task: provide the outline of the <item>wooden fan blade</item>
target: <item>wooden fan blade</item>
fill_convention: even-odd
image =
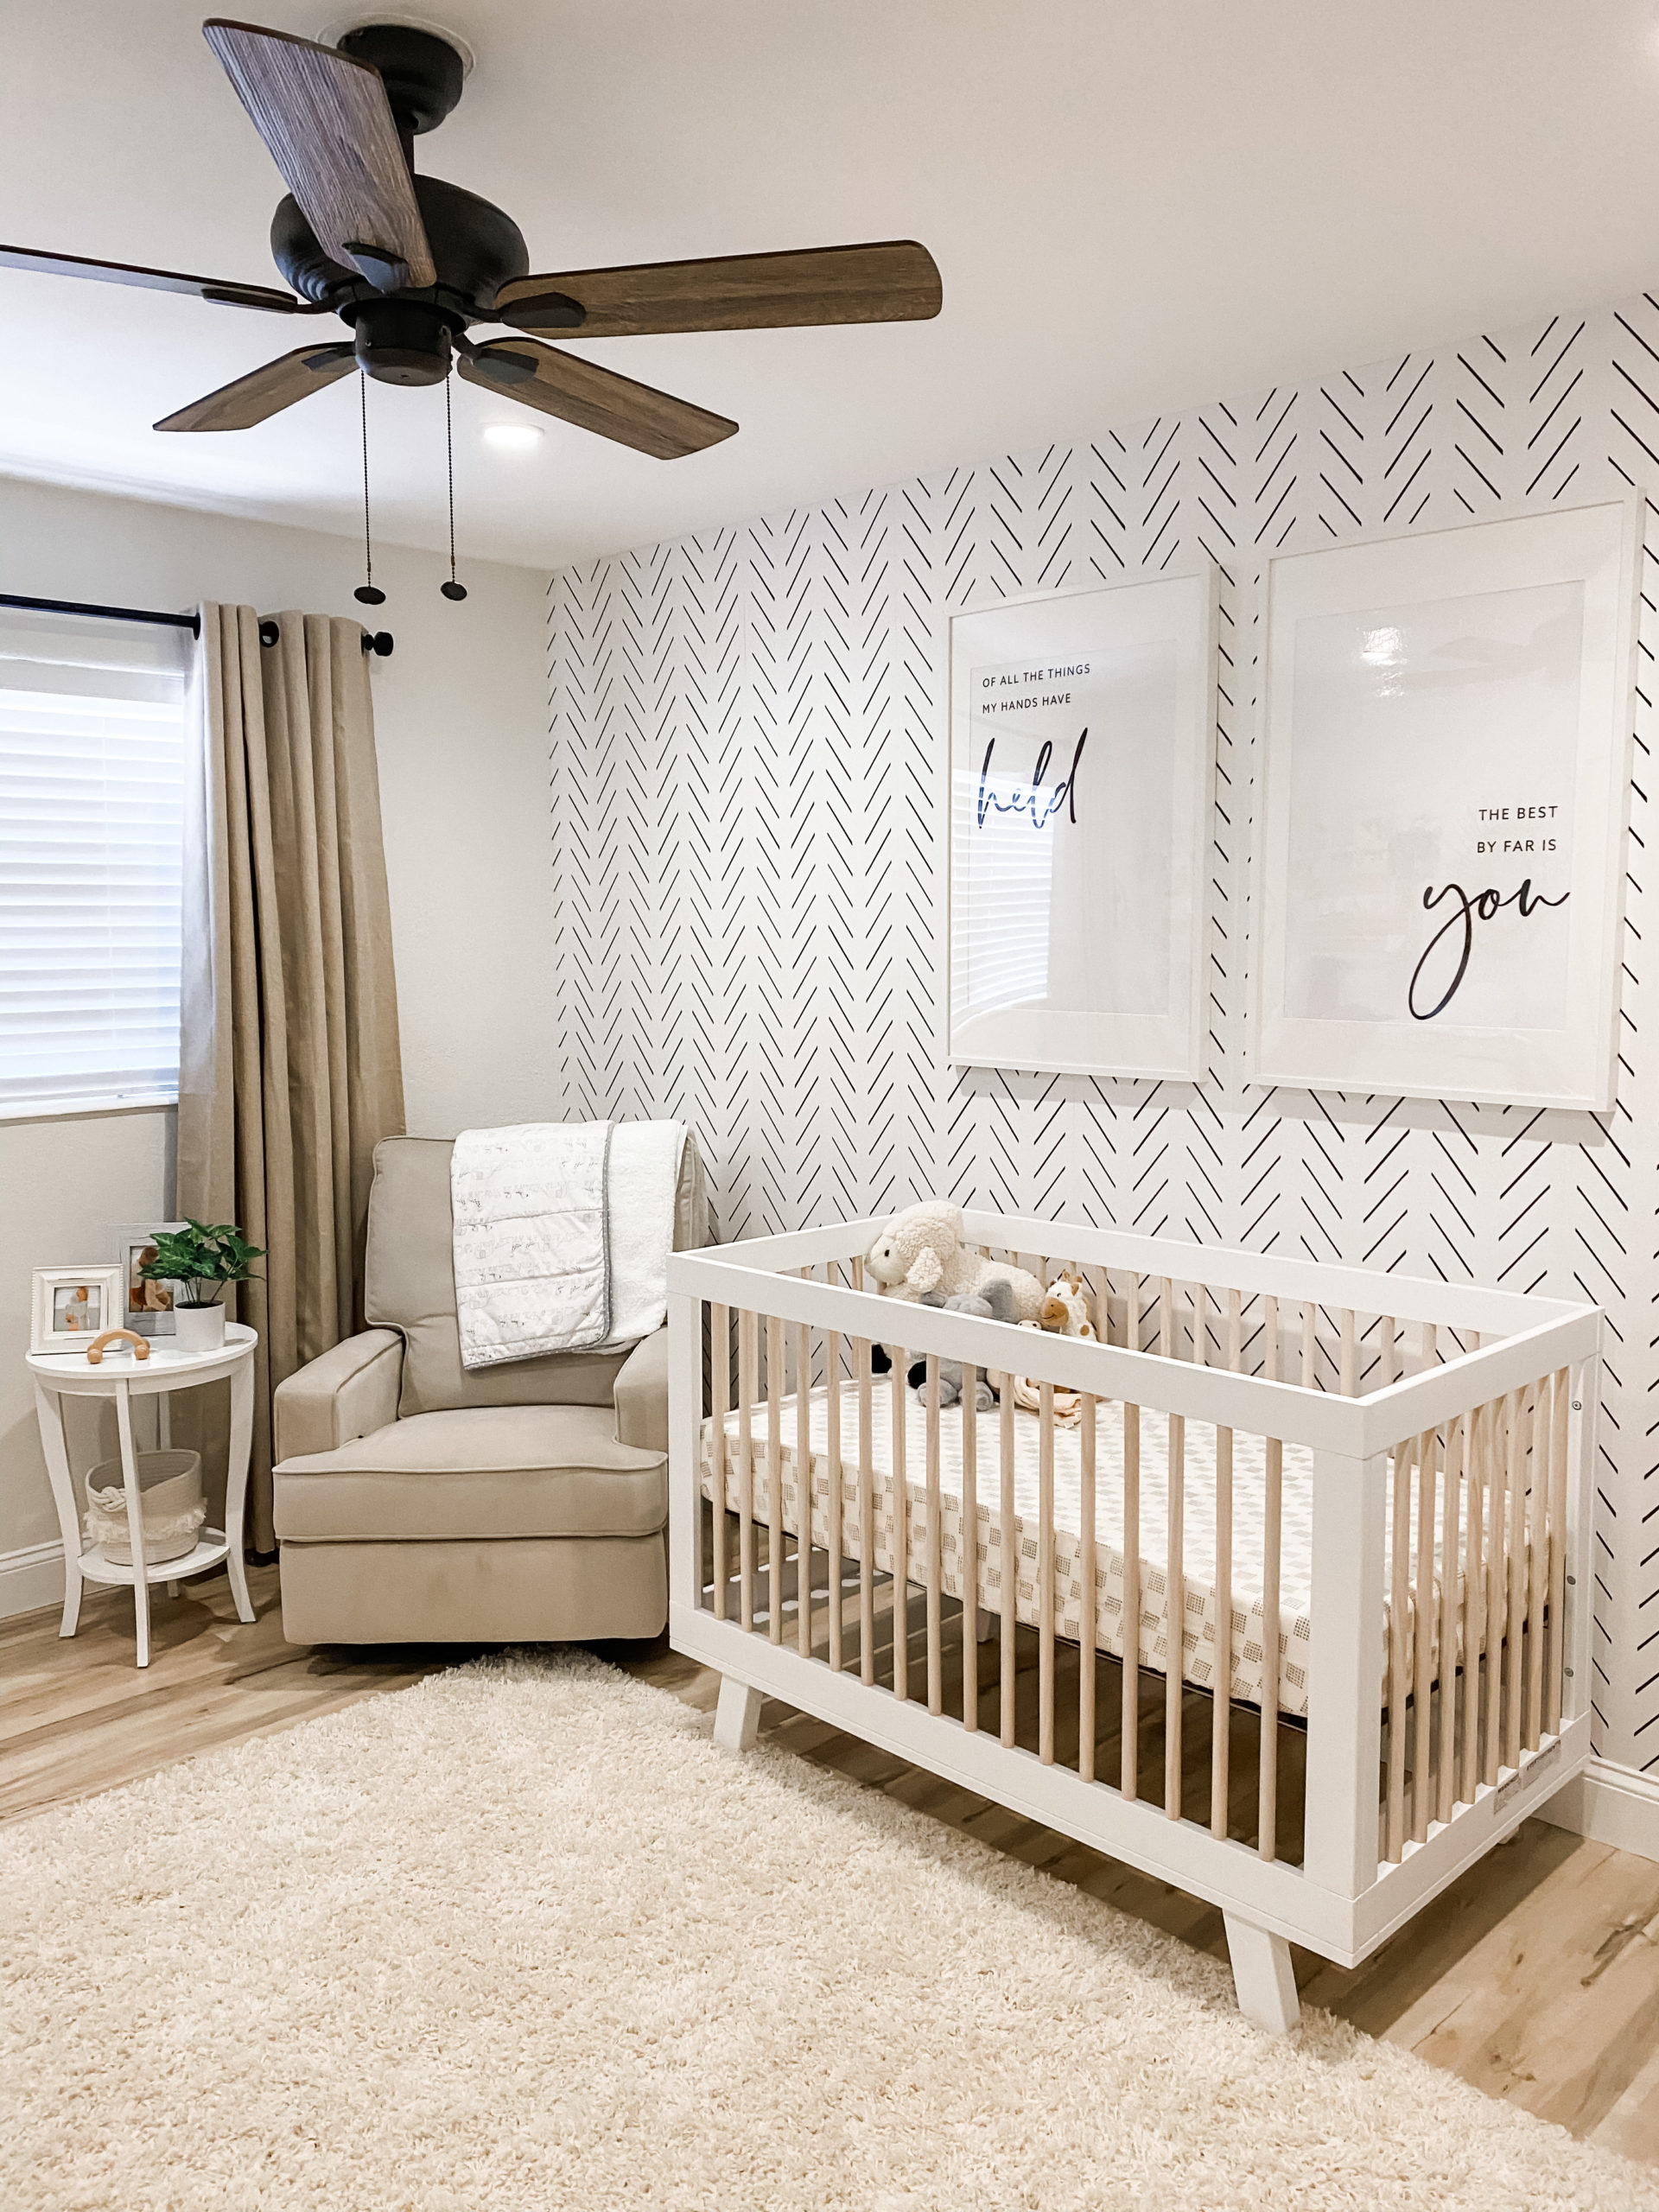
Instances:
[[[884,243],[620,267],[512,280],[502,286],[494,302],[498,317],[521,327],[578,330],[582,337],[929,319],[942,307],[942,283],[931,254],[913,240]]]
[[[327,312],[325,308],[276,289],[231,281],[221,281],[137,265],[113,263],[0,245],[0,266],[24,271],[78,277],[194,296],[211,302],[275,312],[306,314]]]
[[[548,414],[660,459],[679,458],[716,443],[735,433],[736,423],[534,340],[520,339],[498,341],[460,354],[457,365],[464,378]]]
[[[257,26],[209,18],[203,31],[320,243],[333,260],[360,270],[380,290],[429,287],[436,280],[429,248],[383,79],[377,70],[339,50]]]
[[[280,358],[209,394],[153,425],[157,431],[213,431],[242,429],[257,424],[351,372],[355,365],[354,347],[348,342],[336,345],[301,349]]]

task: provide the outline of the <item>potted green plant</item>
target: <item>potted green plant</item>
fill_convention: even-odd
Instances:
[[[175,1304],[175,1344],[181,1351],[205,1352],[218,1350],[223,1344],[225,1313],[220,1300],[225,1286],[250,1279],[254,1260],[265,1255],[262,1248],[252,1247],[236,1225],[205,1224],[188,1217],[183,1230],[155,1232],[155,1257],[139,1267],[141,1278],[178,1282],[181,1294]]]

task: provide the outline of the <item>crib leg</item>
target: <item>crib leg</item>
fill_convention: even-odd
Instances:
[[[1288,1942],[1232,1913],[1223,1914],[1239,2009],[1248,2019],[1272,2034],[1283,2034],[1297,2025],[1300,2009]]]
[[[763,1698],[760,1691],[731,1676],[722,1676],[717,1704],[714,1740],[721,1748],[737,1753],[747,1752],[755,1743]]]
[[[975,1629],[976,1641],[982,1644],[989,1642],[997,1631],[992,1615],[987,1608],[978,1607],[976,1611],[976,1624]]]

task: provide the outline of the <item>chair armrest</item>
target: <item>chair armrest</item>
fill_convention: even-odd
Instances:
[[[668,1330],[664,1328],[639,1342],[615,1377],[613,1388],[617,1440],[622,1444],[664,1452],[668,1451]]]
[[[283,1381],[273,1394],[275,1460],[279,1464],[291,1458],[330,1451],[397,1421],[404,1344],[397,1332],[377,1327],[345,1339]]]

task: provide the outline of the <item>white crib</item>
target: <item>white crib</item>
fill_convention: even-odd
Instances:
[[[1590,1757],[1588,1532],[1601,1313],[1592,1306],[982,1212],[967,1215],[967,1236],[990,1256],[1082,1273],[1099,1341],[1078,1340],[910,1304],[863,1288],[861,1260],[880,1224],[861,1221],[677,1255],[671,1262],[671,1641],[722,1675],[716,1738],[736,1751],[752,1743],[763,1694],[774,1696],[1221,1907],[1242,2010],[1279,2031],[1298,2017],[1289,1942],[1351,1967],[1571,1778]],[[1032,1382],[1037,1409],[970,1413],[976,1371]],[[963,1363],[961,1402],[940,1404],[939,1362]],[[892,1375],[872,1374],[872,1344],[893,1347]]]

